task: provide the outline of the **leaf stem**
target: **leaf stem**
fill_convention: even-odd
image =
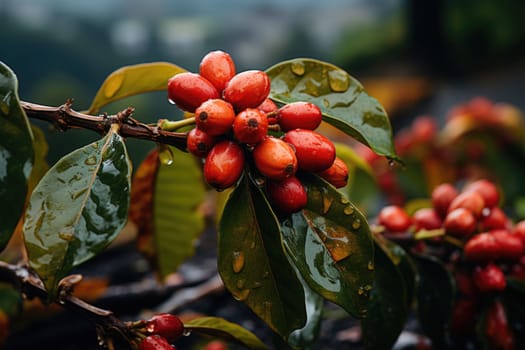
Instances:
[[[195,125],[195,119],[194,117],[191,117],[176,121],[172,121],[164,119],[160,120],[159,122],[159,126],[162,130],[171,131],[175,131],[187,126]]]

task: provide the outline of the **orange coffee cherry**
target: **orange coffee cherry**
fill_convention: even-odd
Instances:
[[[266,191],[270,203],[280,214],[287,215],[298,211],[305,207],[307,203],[307,196],[306,191],[298,178],[294,176],[292,176],[282,181],[274,181],[270,180],[266,182]]]
[[[256,108],[268,97],[270,90],[270,80],[268,76],[265,72],[257,70],[249,70],[237,74],[227,83],[223,93],[223,98],[232,104],[237,112],[247,108]]]
[[[211,99],[202,103],[195,111],[195,120],[197,128],[213,136],[216,136],[224,134],[230,130],[235,119],[235,113],[230,103],[220,99]]]
[[[309,102],[294,102],[285,105],[278,110],[278,123],[283,131],[287,131],[299,128],[301,129],[314,130],[321,124],[322,118],[322,112],[318,106]]]
[[[206,157],[203,172],[206,182],[211,186],[219,190],[223,190],[232,186],[239,180],[244,170],[245,158],[243,150],[241,146],[235,142],[228,140],[224,140],[217,143],[211,150]]]
[[[177,74],[168,80],[168,99],[178,107],[185,111],[192,112],[204,102],[209,99],[220,98],[219,94],[214,86],[207,80],[198,74],[187,72]]]
[[[187,139],[187,148],[188,152],[198,157],[205,157],[211,149],[216,143],[216,138],[201,130],[195,127],[188,132]]]
[[[233,132],[235,139],[241,143],[250,144],[255,144],[261,141],[267,135],[268,129],[268,120],[265,114],[258,109],[248,108],[239,113],[235,118],[233,125]]]
[[[227,83],[236,73],[236,69],[233,60],[229,54],[222,51],[218,50],[210,52],[203,57],[200,63],[199,70],[200,75],[205,78],[213,84],[219,93],[222,93]]]
[[[268,136],[256,145],[253,152],[253,159],[256,167],[262,175],[272,180],[281,181],[295,174],[297,170],[297,159],[292,147],[281,139],[270,136]]]
[[[332,165],[327,169],[318,173],[318,175],[327,181],[335,187],[340,188],[345,187],[348,181],[348,168],[345,162],[340,158],[336,156],[336,157]]]
[[[329,139],[323,135],[311,130],[300,129],[296,129],[286,133],[283,138],[284,141],[292,145],[295,149],[299,167],[300,168],[305,171],[312,172],[319,172],[328,169],[333,163],[336,156],[336,152],[334,144]]]

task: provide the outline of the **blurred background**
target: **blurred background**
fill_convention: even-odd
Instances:
[[[67,98],[73,98],[76,111],[86,109],[104,78],[114,70],[124,65],[154,61],[168,61],[195,72],[201,58],[209,51],[219,49],[229,52],[235,60],[238,70],[267,68],[283,60],[299,57],[309,57],[327,61],[342,67],[364,84],[366,90],[383,104],[391,117],[394,129],[398,129],[420,113],[430,113],[438,118],[452,105],[477,95],[509,102],[525,108],[521,92],[525,86],[525,27],[522,22],[525,11],[525,2],[518,0],[467,0],[463,1],[441,0],[418,1],[414,0],[250,0],[176,0],[0,0],[0,58],[18,74],[21,99],[31,102],[54,105],[62,104]],[[152,93],[109,106],[105,111],[114,112],[129,105],[136,107],[136,118],[145,122],[153,122],[160,118],[176,119],[180,115],[167,101],[163,93]],[[82,145],[98,136],[85,131],[75,131],[57,136],[44,124],[50,146],[49,161],[54,162],[72,147]],[[137,162],[152,145],[130,139],[130,152]]]

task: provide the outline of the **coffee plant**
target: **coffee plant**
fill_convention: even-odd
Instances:
[[[112,311],[96,307],[75,296],[75,287],[83,277],[74,270],[107,249],[129,221],[137,226],[136,248],[153,266],[159,285],[194,253],[193,244],[211,220],[217,235],[217,269],[223,284],[235,300],[245,304],[275,335],[273,347],[299,349],[315,347],[327,302],[335,304],[360,323],[363,346],[369,349],[392,349],[411,313],[416,314],[422,329],[434,348],[474,345],[497,349],[521,348],[524,311],[518,305],[524,294],[524,223],[513,223],[499,206],[503,195],[492,181],[479,182],[459,191],[450,183],[436,189],[426,207],[414,212],[395,205],[386,206],[372,222],[352,195],[362,184],[358,172],[373,172],[356,150],[324,133],[323,125],[330,125],[393,166],[402,163],[396,153],[390,121],[383,107],[348,73],[332,64],[304,58],[281,62],[265,70],[236,71],[234,60],[226,52],[212,51],[202,58],[197,73],[163,61],[123,67],[107,76],[86,112],[74,111],[71,99],[57,108],[19,100],[15,73],[3,63],[0,68],[0,109],[2,126],[0,146],[0,188],[2,199],[0,243],[3,250],[19,234],[24,242],[23,262],[0,262],[3,290],[1,308],[3,319],[15,318],[24,309],[2,305],[23,304],[23,298],[36,298],[47,304],[57,304],[92,321],[102,345],[112,349],[172,349],[183,335],[214,336],[253,350],[271,347],[245,328],[220,317],[206,316],[184,321],[172,313],[159,313],[147,319],[121,320]],[[67,154],[47,168],[45,160],[45,139],[31,120],[46,121],[62,132],[75,127],[100,133],[100,139]],[[130,96],[164,90],[167,97],[158,103],[173,103],[173,119],[159,118],[156,124],[146,124],[136,119],[131,106],[114,115],[99,112],[103,107]],[[154,146],[141,163],[132,168],[126,146],[128,137],[151,142]],[[206,202],[214,208],[213,214],[205,215],[200,207]],[[209,344],[210,349],[225,347],[222,342]]]

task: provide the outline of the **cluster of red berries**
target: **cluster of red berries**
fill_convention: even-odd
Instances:
[[[461,334],[472,332],[481,308],[481,299],[491,300],[486,317],[485,325],[488,341],[506,349],[513,348],[506,346],[513,343],[512,332],[507,319],[505,310],[499,299],[490,297],[506,289],[508,275],[525,281],[525,220],[514,223],[500,207],[501,197],[499,189],[492,181],[481,179],[467,184],[459,191],[452,184],[444,183],[434,188],[431,195],[432,207],[419,209],[410,215],[401,206],[391,205],[381,209],[378,218],[378,223],[383,226],[385,231],[392,235],[435,230],[456,239],[463,247],[458,255],[451,254],[449,263],[455,278],[458,292],[450,328],[455,332]]]
[[[314,130],[322,123],[322,112],[315,104],[307,102],[294,102],[279,107],[268,98],[270,91],[270,79],[265,72],[257,70],[249,70],[237,73],[231,56],[223,51],[212,51],[203,57],[200,63],[198,74],[189,72],[174,75],[168,82],[168,99],[183,110],[194,114],[195,126],[187,135],[187,151],[204,160],[203,174],[207,183],[216,189],[221,190],[234,186],[240,178],[248,166],[251,170],[254,178],[263,178],[267,196],[274,208],[285,214],[297,211],[306,206],[307,196],[303,185],[295,175],[298,170],[315,173],[322,177],[336,187],[345,187],[348,176],[348,169],[345,163],[336,156],[335,146],[328,138]]]
[[[183,335],[184,330],[184,326],[181,320],[177,316],[166,313],[162,313],[153,316],[148,321],[140,322],[136,325],[141,331],[141,333],[146,335],[144,336],[139,343],[138,350],[176,350],[172,343],[177,339]]]

